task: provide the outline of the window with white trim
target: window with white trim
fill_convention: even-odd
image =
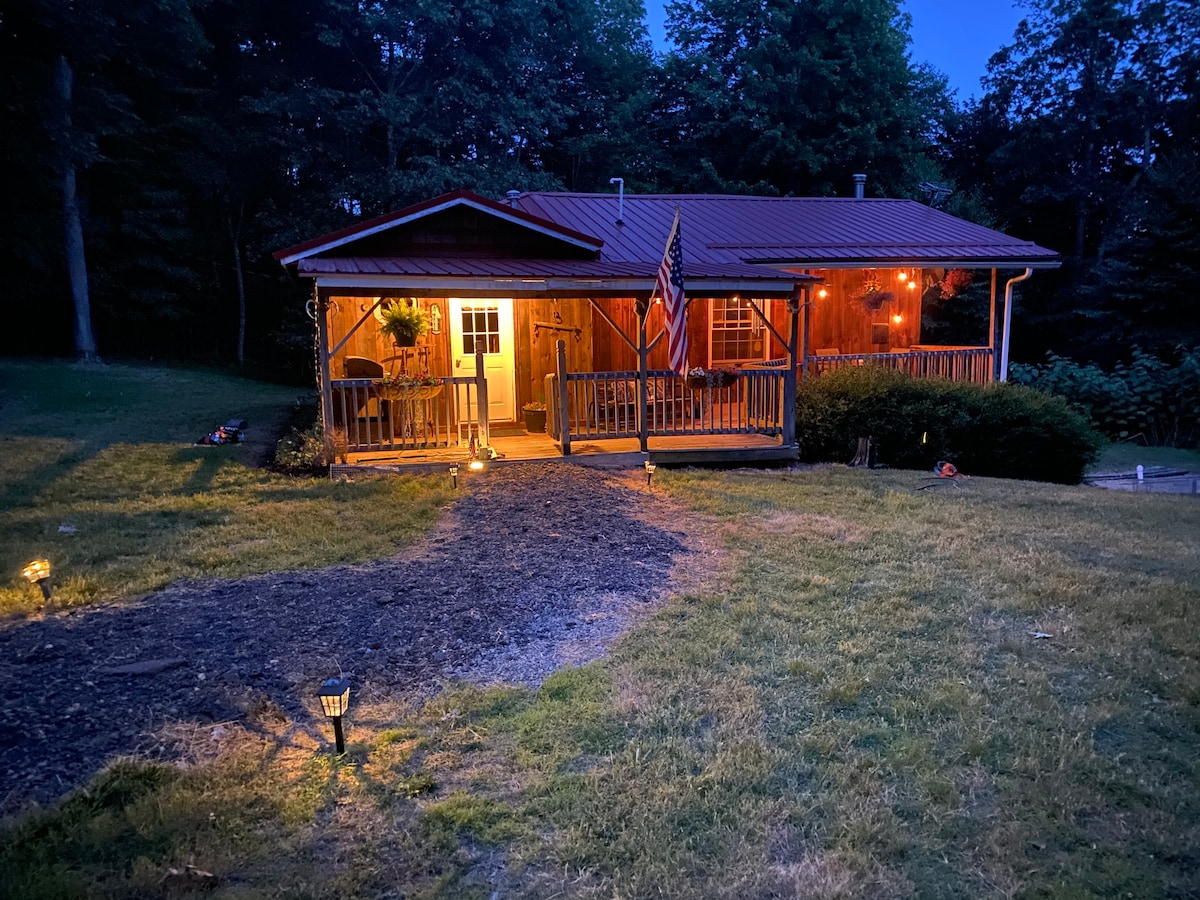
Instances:
[[[765,360],[762,323],[749,300],[738,298],[713,298],[710,307],[710,353],[712,365],[723,365]]]

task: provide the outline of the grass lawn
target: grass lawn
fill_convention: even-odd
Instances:
[[[54,567],[55,602],[66,607],[138,595],[184,577],[231,576],[376,558],[423,532],[449,494],[433,480],[408,478],[352,484],[277,476],[248,464],[248,446],[192,446],[197,439],[232,417],[248,419],[251,432],[277,426],[303,391],[194,370],[115,365],[95,366],[62,362],[2,360],[0,370],[0,615],[25,613],[41,608],[41,592],[20,580],[20,570],[30,559],[48,557]]]
[[[1096,472],[1134,471],[1138,464],[1146,466],[1160,466],[1194,472],[1200,472],[1200,451],[1163,447],[1145,447],[1128,443],[1111,443],[1103,449],[1089,471]]]
[[[433,898],[1102,897],[1183,898],[1200,892],[1200,628],[1200,504],[1193,498],[984,479],[932,482],[925,473],[828,468],[780,472],[657,472],[654,486],[691,510],[720,549],[717,575],[675,598],[599,663],[558,672],[538,690],[458,687],[412,711],[376,698],[350,710],[347,755],[332,759],[312,738],[282,719],[232,725],[219,743],[179,725],[194,761],[187,767],[121,762],[61,806],[13,823],[0,836],[0,897],[77,897]],[[268,475],[235,476],[222,467],[239,502],[338,505],[340,530],[376,521],[366,486],[292,482],[285,501]],[[66,465],[48,488],[20,480],[27,513],[43,501],[67,510],[150,502],[146,489],[111,499],[114,459],[87,479]],[[151,467],[161,502],[183,502],[191,460],[176,454]],[[180,543],[165,540],[132,571],[179,563]],[[357,532],[343,539],[347,555],[376,553]],[[191,530],[193,540],[231,524],[216,516]],[[222,495],[224,476],[200,492]],[[260,564],[283,566],[284,551]]]

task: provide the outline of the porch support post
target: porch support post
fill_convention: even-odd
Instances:
[[[803,287],[797,285],[794,291],[793,298],[789,298],[789,310],[793,303],[798,304],[798,309],[802,311],[803,319],[803,325],[801,355],[800,359],[802,364],[801,378],[806,379],[810,377],[811,325],[813,306],[812,290],[808,284]],[[794,357],[796,353],[796,324],[792,323],[789,339],[790,343],[790,352]],[[793,359],[791,365],[795,366],[797,360]]]
[[[313,294],[313,309],[317,327],[318,384],[321,398],[321,420],[323,435],[331,436],[334,427],[332,390],[330,366],[328,315],[329,305],[328,301],[314,281]]]
[[[635,304],[638,326],[638,400],[636,411],[639,435],[640,450],[644,453],[648,452],[648,429],[649,425],[647,415],[648,394],[647,387],[648,373],[647,320],[649,305],[649,297],[636,299]]]
[[[490,448],[489,408],[488,387],[484,365],[484,357],[482,346],[477,343],[476,358],[477,411],[479,426],[479,449]]]
[[[990,362],[988,374],[988,382],[996,379],[998,360],[995,353],[997,284],[997,269],[991,268],[990,303],[988,346],[990,352]]]
[[[557,340],[556,345],[556,367],[558,390],[558,396],[553,400],[558,404],[557,411],[561,451],[563,456],[570,455],[571,432],[570,432],[567,358],[565,340]]]
[[[788,447],[797,445],[796,432],[795,411],[797,387],[797,356],[799,340],[799,316],[803,308],[806,323],[808,318],[808,304],[804,301],[808,299],[809,287],[797,284],[792,295],[787,301],[789,313],[788,356],[788,364],[784,370],[783,393],[783,409],[781,413],[781,445]],[[804,351],[807,355],[807,333]]]

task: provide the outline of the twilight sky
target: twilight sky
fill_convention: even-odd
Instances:
[[[914,62],[927,62],[948,76],[951,87],[960,101],[980,94],[979,78],[984,74],[988,58],[1003,45],[1011,42],[1013,32],[1024,11],[1014,5],[1015,0],[903,0],[903,7],[913,18],[911,50]],[[656,50],[663,50],[667,46],[664,28],[664,0],[646,0],[648,32]]]

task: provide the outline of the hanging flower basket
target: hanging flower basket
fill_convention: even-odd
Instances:
[[[687,385],[694,389],[706,389],[723,388],[731,386],[737,381],[738,374],[735,370],[715,368],[706,370],[699,367],[690,370],[686,378]]]
[[[862,304],[865,310],[869,312],[877,312],[882,308],[883,304],[891,301],[895,299],[894,293],[889,291],[877,291],[865,292],[857,298]]]
[[[387,375],[377,383],[380,396],[387,400],[408,401],[429,400],[441,394],[444,386],[442,379],[426,374],[413,376],[404,374],[393,376]]]

